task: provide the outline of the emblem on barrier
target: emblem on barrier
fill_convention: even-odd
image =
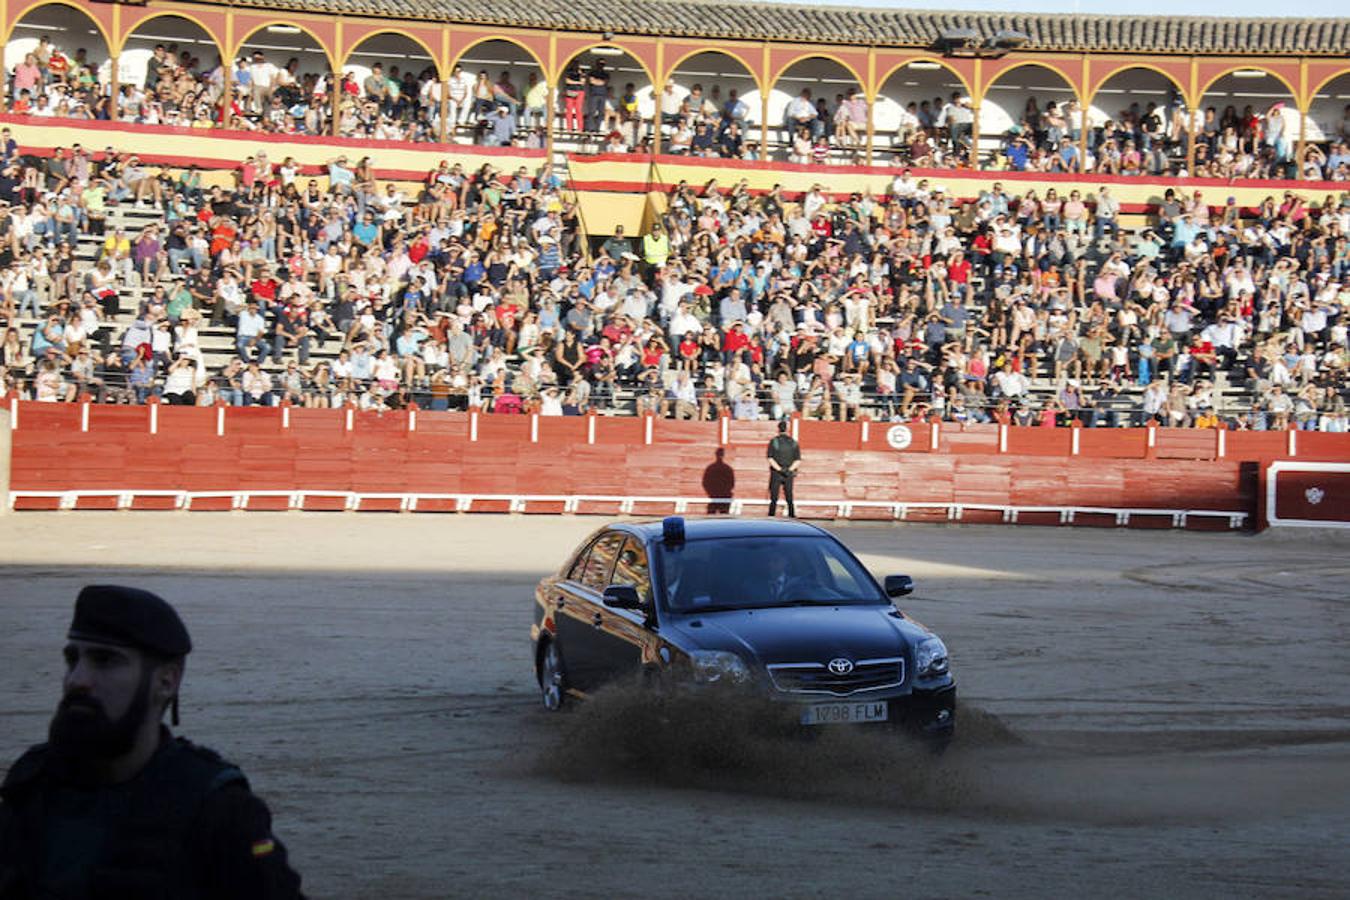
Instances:
[[[1325,498],[1325,493],[1320,487],[1310,487],[1305,492],[1305,497],[1311,505],[1318,505]]]
[[[906,425],[898,424],[888,429],[886,433],[886,442],[893,449],[898,451],[906,449],[911,445],[913,438],[912,432]]]

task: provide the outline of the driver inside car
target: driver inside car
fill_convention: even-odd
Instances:
[[[768,592],[768,601],[775,603],[782,603],[792,600],[811,598],[814,581],[811,577],[802,573],[787,554],[773,553],[766,562],[766,569],[769,573]]]

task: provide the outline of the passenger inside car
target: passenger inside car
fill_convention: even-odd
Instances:
[[[712,604],[714,594],[712,574],[706,565],[686,559],[672,567],[668,567],[668,572],[673,568],[673,579],[668,576],[667,582],[671,608],[677,611],[687,611]]]

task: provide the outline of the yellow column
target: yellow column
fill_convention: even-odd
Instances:
[[[980,113],[981,105],[977,103],[972,103],[972,132],[971,136],[972,146],[968,160],[967,168],[978,170],[980,166],[979,152],[980,132]]]
[[[546,108],[546,145],[551,161],[553,152],[556,115],[556,87],[550,84],[548,92],[548,102]]]
[[[544,74],[546,81],[549,85],[546,113],[546,143],[549,163],[553,161],[556,125],[557,88],[560,84],[557,62],[557,31],[550,33],[549,42],[548,65],[549,71]]]
[[[441,95],[439,105],[439,115],[438,142],[443,144],[447,142],[449,107],[449,84],[448,75],[451,71],[449,48],[450,38],[450,32],[449,25],[444,25],[441,31],[441,38],[440,59],[438,65]]]
[[[1080,105],[1080,136],[1078,145],[1079,155],[1079,170],[1085,172],[1087,163],[1088,132],[1089,124],[1089,110],[1091,103],[1091,98],[1088,94],[1091,83],[1091,60],[1085,53],[1082,57],[1082,67],[1079,99]]]
[[[868,104],[867,117],[866,165],[871,166],[873,162],[875,129],[874,118],[879,94],[880,86],[875,84],[876,76],[876,60],[875,47],[869,45],[867,63],[868,72],[867,74],[868,84],[864,91],[864,96]]]
[[[762,48],[761,91],[761,159],[768,159],[769,150],[768,146],[769,142],[769,96],[772,89],[770,66],[771,68],[770,45],[766,40]]]
[[[1308,68],[1306,58],[1300,58],[1299,65],[1299,91],[1300,97],[1295,101],[1300,113],[1300,119],[1296,153],[1296,178],[1301,180],[1305,177],[1303,165],[1307,142],[1307,120],[1314,98],[1308,96]]]
[[[120,118],[119,104],[118,100],[120,92],[120,55],[111,55],[110,60],[110,91],[109,116],[111,120],[116,121]]]
[[[9,78],[0,78],[0,112],[8,112],[10,104],[9,89]],[[13,30],[9,25],[9,19],[8,0],[0,0],[0,23],[7,27],[5,35],[7,41],[12,36]],[[4,511],[5,503],[0,499],[0,511]]]
[[[116,5],[112,9],[112,28],[108,50],[110,55],[110,88],[112,93],[109,112],[110,118],[115,121],[119,118],[118,97],[120,90],[120,52],[121,48],[120,19],[121,7]]]
[[[338,17],[335,27],[333,58],[329,61],[333,73],[332,88],[330,134],[335,137],[339,136],[341,100],[340,86],[344,67],[342,63],[343,58],[342,47],[343,20]]]
[[[1192,99],[1188,107],[1187,133],[1188,133],[1186,164],[1187,174],[1193,177],[1194,173],[1196,152],[1197,120],[1203,114],[1201,108],[1203,104],[1203,97],[1199,96],[1198,71],[1198,60],[1195,56],[1190,59],[1190,80],[1189,93]]]
[[[970,157],[970,167],[977,170],[981,168],[980,159],[981,125],[981,118],[980,114],[985,87],[983,83],[982,58],[976,57],[974,61],[974,66],[972,78],[972,147]]]
[[[226,11],[222,66],[225,69],[222,90],[219,126],[223,128],[229,128],[233,126],[229,110],[231,98],[233,97],[233,60],[237,57],[238,49],[234,43],[234,15],[233,11]]]
[[[341,70],[334,70],[330,92],[330,136],[338,137],[341,103],[341,86],[342,74]]]
[[[1088,133],[1090,126],[1089,103],[1083,103],[1080,110],[1080,123],[1079,156],[1079,172],[1087,172]]]
[[[658,41],[656,47],[656,79],[653,83],[653,107],[652,126],[653,131],[651,145],[653,158],[660,153],[662,140],[661,105],[667,74],[664,68],[664,41]]]
[[[441,79],[439,83],[440,89],[439,112],[438,142],[444,144],[447,139],[447,129],[449,113],[449,84],[448,79]]]
[[[873,117],[876,107],[875,100],[868,100],[868,112],[865,161],[867,165],[871,166],[873,162],[875,131]]]

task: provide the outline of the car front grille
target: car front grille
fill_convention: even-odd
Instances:
[[[846,696],[861,692],[876,691],[900,686],[904,678],[904,659],[892,658],[859,660],[855,662],[852,671],[842,675],[833,673],[824,663],[784,663],[767,665],[768,671],[776,689],[786,693]]]

